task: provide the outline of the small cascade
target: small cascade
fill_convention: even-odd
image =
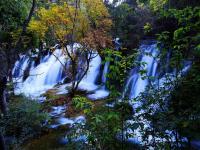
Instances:
[[[150,77],[155,77],[157,72],[158,62],[158,61],[156,58],[158,54],[159,51],[158,50],[155,43],[151,44],[143,44],[140,46],[141,56],[138,57],[138,61],[145,65],[142,65],[131,70],[130,77],[129,77],[125,87],[124,91],[122,95],[124,96],[126,95],[131,99],[136,98],[140,93],[144,91],[149,82],[149,79],[142,76],[140,72],[141,70],[145,70],[147,71],[145,75],[145,76]]]
[[[15,64],[13,71],[14,72],[12,72],[14,77],[23,77],[24,72],[28,66],[29,64],[29,60],[30,62],[29,57],[25,56],[27,55],[22,55],[21,57],[20,55],[20,60],[18,60]]]
[[[104,65],[104,67],[102,75],[101,81],[103,85],[104,86],[102,86],[92,94],[90,94],[89,93],[88,98],[95,100],[98,99],[107,98],[105,97],[109,96],[109,92],[110,91],[106,90],[106,84],[105,86],[107,79],[107,77],[106,76],[108,72],[109,68],[110,62],[106,62]]]
[[[59,61],[56,61],[53,65],[53,67],[49,70],[48,71],[45,82],[45,84],[50,85],[56,84],[58,82],[62,80],[63,66],[61,65],[64,65],[66,61],[66,60],[65,56],[61,56],[59,59]]]
[[[108,60],[104,65],[103,71],[101,79],[101,84],[103,84],[103,86],[102,86],[92,94],[88,95],[88,98],[95,100],[98,99],[102,99],[108,97],[110,93],[106,88],[107,76],[109,69],[110,63]],[[115,50],[119,50],[121,48],[121,44],[119,40],[119,38],[117,38],[113,40],[115,46]]]
[[[45,62],[49,59],[50,55],[51,54],[47,54],[45,57],[41,58],[40,63],[44,63]]]
[[[80,89],[82,89],[90,91],[96,90],[98,87],[95,83],[96,80],[99,72],[100,71],[101,59],[99,55],[97,54],[92,54],[95,56],[90,63],[90,66],[88,72],[80,83],[79,86]]]
[[[107,75],[109,68],[110,62],[107,61],[104,66],[102,77],[102,80],[101,80],[104,85],[103,88],[106,89],[106,87]]]
[[[13,77],[18,77],[19,75],[19,68],[18,70],[20,63],[20,61],[18,59],[15,64],[14,69],[13,68],[12,73]]]

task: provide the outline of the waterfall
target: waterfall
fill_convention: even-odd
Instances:
[[[33,98],[38,97],[49,89],[52,89],[57,83],[62,82],[66,75],[63,78],[64,70],[64,65],[67,69],[67,66],[68,68],[70,63],[66,56],[61,49],[55,49],[55,50],[51,55],[50,53],[40,58],[40,62],[36,67],[34,61],[30,61],[30,58],[26,55],[21,56],[19,60],[15,62],[15,66],[13,70],[13,74],[14,78],[13,80],[18,82],[15,88],[15,93],[18,94],[22,93],[26,96],[33,97]],[[89,91],[93,91],[94,94],[88,94],[88,96],[92,99],[101,98],[103,95],[103,97],[108,96],[108,92],[106,91],[105,93],[105,87],[101,87],[101,85],[97,85],[95,84],[99,73],[100,71],[101,61],[102,63],[100,56],[95,52],[94,52],[93,56],[95,56],[90,63],[89,70],[80,83],[78,88],[84,90]],[[24,72],[27,68],[29,66],[30,67],[29,76],[25,79],[27,80],[23,81]],[[104,70],[104,74],[102,78],[103,81],[106,82],[106,78],[105,74],[107,73],[108,67],[108,62],[105,66]],[[63,85],[61,90],[59,90],[59,93],[66,93],[65,87],[72,85],[70,83],[66,85]],[[76,44],[73,46],[76,48],[81,46],[77,44]],[[81,62],[78,63],[81,65]]]
[[[141,65],[134,68],[130,71],[130,74],[126,83],[125,88],[123,91],[122,96],[123,97],[127,96],[130,99],[136,98],[141,93],[145,91],[145,89],[149,84],[152,80],[159,79],[159,83],[160,87],[165,85],[162,85],[165,80],[167,75],[171,77],[171,81],[173,81],[174,77],[176,74],[176,70],[173,72],[171,72],[170,65],[170,51],[166,54],[166,58],[165,62],[161,62],[158,57],[159,53],[156,42],[152,41],[145,41],[139,48],[139,55],[136,61],[143,65]],[[191,61],[183,61],[183,69],[178,71],[178,77],[184,76],[187,73],[191,66]],[[142,70],[146,70],[146,72],[144,76],[139,72]],[[160,68],[158,72],[158,65],[162,66],[166,66],[166,68]]]
[[[158,50],[155,43],[154,42],[150,44],[142,44],[139,49],[140,51],[140,56],[139,56],[137,61],[139,61],[141,65],[138,67],[132,69],[130,73],[130,75],[128,79],[123,93],[123,98],[126,94],[130,99],[136,98],[141,92],[143,92],[148,84],[149,80],[148,78],[144,78],[141,74],[140,71],[142,70],[146,70],[146,72],[145,76],[150,77],[155,77],[157,72],[158,62],[158,61],[156,58],[158,54],[159,51]]]
[[[27,66],[26,64],[28,60],[23,61],[24,57],[23,56],[22,60],[19,60],[19,63],[23,62],[22,65],[22,67],[20,68],[22,71],[18,76],[18,81],[22,82],[23,83],[18,83],[15,89],[15,92],[19,94],[20,93],[22,93],[26,95],[27,96],[38,96],[43,93],[48,89],[51,88],[57,83],[61,80],[62,68],[62,66],[57,59],[57,58],[64,63],[65,61],[64,57],[66,57],[62,54],[62,50],[58,49],[56,49],[51,56],[48,55],[41,59],[41,63],[38,66],[34,67],[34,61],[33,63],[30,70],[28,78],[23,82],[20,78],[23,76],[23,70],[25,70]],[[14,71],[15,73],[16,68],[15,66]],[[18,62],[15,63],[18,64]]]
[[[48,54],[40,59],[40,64],[34,66],[35,62],[33,61],[31,62],[29,57],[25,55],[21,56],[19,61],[18,59],[13,70],[13,74],[16,79],[21,82],[16,85],[15,92],[18,93],[22,93],[28,96],[38,96],[40,95],[49,89],[53,88],[56,84],[60,82],[64,79],[63,75],[64,70],[63,65],[68,67],[69,65],[66,55],[64,55],[62,50],[56,48],[53,54],[48,53]],[[157,73],[158,64],[158,60],[156,58],[159,52],[154,41],[149,44],[141,44],[140,48],[140,54],[137,60],[144,65],[136,67],[131,70],[128,78],[126,84],[123,94],[123,96],[127,96],[131,99],[137,97],[140,93],[144,91],[150,80],[147,78],[144,79],[140,72],[142,70],[147,70],[146,76],[150,76],[155,77]],[[94,53],[95,56],[90,63],[89,70],[86,75],[80,83],[78,88],[84,90],[93,92],[86,96],[92,99],[97,99],[106,97],[110,94],[106,89],[105,83],[107,79],[106,74],[108,73],[110,62],[106,62],[104,65],[103,72],[101,78],[101,83],[103,86],[96,84],[96,80],[100,71],[101,61],[102,63],[100,56],[96,53]],[[24,82],[22,79],[24,72],[29,65],[29,63],[33,63],[29,66],[31,66],[28,78]],[[81,46],[75,43],[74,47],[79,47]]]
[[[122,99],[126,96],[130,99],[136,98],[137,97],[143,92],[145,92],[145,88],[149,85],[151,84],[154,86],[158,86],[164,88],[169,91],[169,95],[170,94],[170,90],[173,90],[173,85],[171,86],[169,90],[166,84],[167,83],[172,82],[184,76],[189,70],[191,66],[192,65],[190,61],[183,61],[183,68],[182,68],[176,72],[171,71],[170,64],[170,52],[166,54],[166,60],[162,61],[158,58],[159,52],[158,48],[157,50],[157,45],[153,42],[148,41],[148,43],[146,42],[142,44],[139,48],[139,55],[137,59],[135,60],[140,63],[138,64],[143,64],[132,69],[126,83],[125,88],[122,94]],[[142,140],[142,134],[141,128],[133,129],[129,128],[123,133],[126,133],[134,135],[133,137],[129,137],[127,140],[134,143],[144,144]],[[142,115],[141,114],[145,110],[141,110],[138,112],[134,112],[134,116],[140,117],[140,120],[143,125],[144,128],[151,128],[150,122],[144,119]],[[132,102],[131,100],[130,103],[135,111],[139,106],[140,106],[142,102],[138,101]],[[134,125],[135,121],[133,120],[126,120],[127,124]],[[157,141],[162,141],[167,140],[164,138],[156,138]],[[144,73],[145,79],[143,76],[140,72],[142,71],[140,70],[146,70],[145,75]],[[152,136],[150,134],[147,138],[147,142],[151,140]],[[157,106],[152,104],[152,106],[148,106],[153,108],[154,109],[158,109],[155,107]],[[171,133],[167,129],[166,133]],[[158,68],[160,64],[161,68]],[[168,78],[169,76],[170,80],[169,82]],[[165,96],[164,99],[165,101]]]

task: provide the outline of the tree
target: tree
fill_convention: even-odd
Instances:
[[[167,4],[168,0],[150,0],[149,5],[150,3],[150,7],[151,7],[153,11],[157,11],[163,9],[166,4]]]
[[[144,35],[144,32],[143,27],[148,21],[151,25],[154,19],[150,10],[149,7],[148,7],[141,2],[134,0],[124,0],[120,5],[114,6],[109,6],[110,9],[109,10],[113,21],[113,25],[112,30],[113,37],[119,37],[122,42],[122,47],[129,49],[129,52],[131,52],[131,50],[138,47],[141,39],[146,38]]]
[[[186,6],[192,6],[190,7],[200,6],[200,2],[197,0],[167,0],[169,1],[168,4],[170,8],[184,9]]]
[[[17,56],[18,51],[15,49],[20,47],[18,46],[21,45],[22,39],[26,31],[26,28],[33,14],[35,6],[36,0],[32,0],[32,5],[29,0],[24,0],[20,1],[10,0],[5,1],[1,0],[0,3],[0,12],[1,10],[0,19],[0,42],[1,40],[0,47],[0,54],[1,60],[0,58],[1,63],[0,65],[1,69],[0,74],[0,100],[1,110],[4,115],[6,115],[8,110],[7,104],[6,87],[8,77],[12,78],[11,75],[11,71]],[[0,144],[1,149],[5,149],[6,148],[4,144],[5,144],[4,137],[2,133],[2,131],[0,131]],[[19,40],[14,40],[16,39],[12,36],[20,31],[22,31],[20,36],[16,38]],[[30,12],[28,12],[30,4],[32,7],[30,11]],[[29,13],[29,15],[26,20],[26,15]],[[21,28],[20,30],[21,26],[23,26],[22,29]],[[17,43],[16,45],[16,41],[18,41]]]
[[[169,0],[138,0],[139,3],[143,5],[145,5],[151,9],[153,10],[151,11],[156,11],[154,12],[159,11],[165,8],[166,5],[168,4]]]
[[[49,9],[41,8],[38,10],[35,19],[32,20],[29,26],[29,31],[36,33],[41,41],[47,42],[47,45],[55,44],[55,42],[59,43],[62,48],[63,52],[70,61],[70,66],[66,73],[71,79],[72,83],[71,92],[73,96],[77,89],[79,84],[84,77],[87,73],[90,65],[91,60],[96,56],[98,51],[107,46],[111,44],[111,38],[108,33],[111,27],[112,22],[109,18],[109,14],[105,6],[101,0],[94,1],[88,0],[75,0],[73,1],[63,2],[62,5],[52,4]],[[50,42],[48,39],[50,34],[51,38],[52,37]],[[82,60],[83,64],[77,64]],[[75,43],[79,43],[78,47]],[[62,67],[65,67],[64,63]]]
[[[86,115],[87,119],[87,123],[80,123],[74,124],[73,128],[67,135],[68,138],[73,144],[78,145],[72,140],[83,136],[87,136],[87,143],[81,143],[82,149],[106,149],[104,150],[113,149],[129,149],[129,145],[131,149],[139,149],[139,146],[136,144],[127,144],[126,141],[130,134],[126,132],[130,124],[125,121],[131,118],[133,110],[126,98],[118,99],[120,95],[121,91],[129,71],[133,65],[133,60],[136,56],[135,54],[127,56],[123,56],[122,52],[110,49],[106,49],[102,52],[105,58],[105,62],[108,61],[110,62],[109,71],[106,75],[107,79],[106,85],[110,91],[110,95],[105,101],[109,103],[113,103],[114,107],[109,107],[105,105],[99,105],[96,108],[93,103],[85,97],[77,96],[72,99],[72,106],[77,110],[82,110],[85,115]]]

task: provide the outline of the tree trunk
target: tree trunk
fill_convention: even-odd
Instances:
[[[31,20],[32,16],[33,16],[36,5],[36,0],[32,0],[32,4],[29,14],[27,18],[24,22],[22,27],[22,31],[20,36],[15,47],[15,50],[18,50],[22,42],[22,39],[26,32],[28,25]]]

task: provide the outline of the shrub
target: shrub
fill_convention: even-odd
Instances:
[[[9,106],[9,111],[7,115],[3,117],[0,121],[0,129],[4,131],[5,137],[10,137],[17,140],[15,142],[19,144],[23,143],[24,141],[37,135],[41,132],[42,127],[47,119],[47,114],[41,111],[41,105],[37,102],[32,100],[28,100],[27,98],[22,97],[18,97],[14,99],[14,100]]]

